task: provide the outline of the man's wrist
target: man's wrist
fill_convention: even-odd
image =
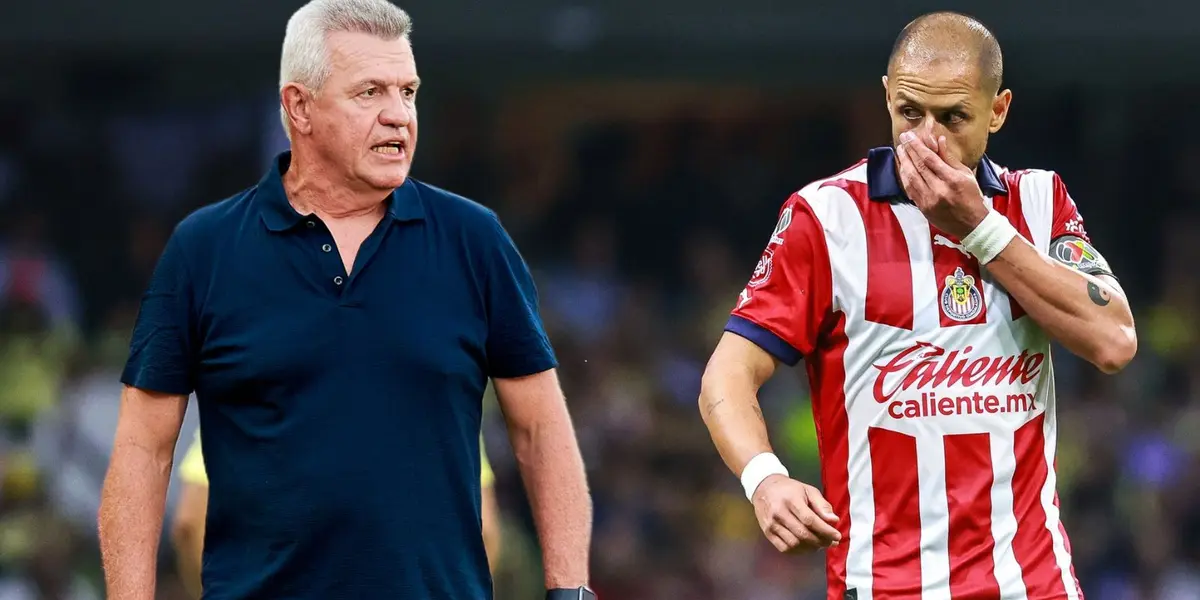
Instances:
[[[580,586],[575,588],[556,588],[548,590],[546,594],[546,600],[597,600],[597,595],[586,586]]]

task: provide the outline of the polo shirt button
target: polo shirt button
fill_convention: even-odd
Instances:
[[[321,246],[322,251],[323,251],[327,253],[331,251],[332,249],[331,245],[329,244],[325,244]]]
[[[306,222],[306,226],[309,228],[313,228],[316,226],[314,221],[310,220]]]
[[[343,282],[344,281],[342,277],[340,276],[336,276],[333,280],[335,284],[336,285],[340,286]]]

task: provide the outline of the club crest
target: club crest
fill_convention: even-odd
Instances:
[[[948,317],[956,321],[963,322],[969,321],[977,317],[982,309],[982,298],[974,277],[965,274],[960,266],[955,271],[953,275],[945,278],[945,286],[941,295],[941,308]]]

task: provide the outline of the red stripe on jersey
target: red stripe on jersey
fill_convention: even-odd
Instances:
[[[975,258],[960,250],[961,246],[958,240],[931,225],[930,229],[936,289],[941,327],[987,323],[987,310],[982,288],[979,263]]]
[[[999,585],[995,576],[994,545],[991,523],[991,491],[994,479],[989,433],[944,435],[948,515],[948,546],[950,566],[950,593],[954,600],[980,600],[1000,597]]]
[[[839,519],[837,527],[842,537],[840,544],[826,550],[827,591],[829,600],[842,600],[846,590],[846,565],[850,535],[849,465],[848,419],[844,389],[845,375],[844,354],[849,342],[845,332],[846,316],[839,312],[829,334],[824,339],[821,351],[806,362],[813,400],[812,404],[823,483],[823,493]]]
[[[869,199],[867,184],[843,179],[822,184],[842,188],[853,198],[862,217],[866,235],[867,275],[867,287],[865,317],[867,321],[909,330],[913,329],[913,313],[912,272],[907,243],[900,223],[888,203]]]
[[[915,437],[872,426],[868,431],[868,443],[872,466],[875,518],[873,537],[873,589],[875,598],[899,598],[920,597],[922,589],[922,573],[920,556],[921,526],[917,464],[917,443]]]
[[[998,195],[993,197],[993,208],[998,212],[1005,215],[1023,237],[1032,244],[1033,240],[1028,224],[1024,217],[1023,212],[1020,193],[1021,172],[1009,172],[1006,177],[1006,182],[1009,192],[1008,196]],[[1022,306],[1009,294],[1009,299],[1012,320],[1016,320],[1027,314]]]
[[[1063,541],[1065,550],[1068,556],[1073,556],[1071,544],[1064,525],[1060,518],[1059,525],[1059,531]],[[1070,564],[1070,575],[1077,593],[1079,599],[1084,600],[1084,595],[1075,572],[1074,565],[1074,560]],[[1054,501],[1054,506],[1061,511],[1058,494],[1055,490]],[[1057,470],[1056,460],[1054,464],[1054,469]]]
[[[1014,445],[1016,466],[1012,484],[1014,513],[1018,525],[1013,544],[1014,554],[1021,567],[1028,598],[1060,598],[1066,595],[1061,571],[1054,553],[1052,536],[1047,526],[1047,515],[1041,500],[1042,491],[1048,477],[1045,453],[1044,412],[1016,430]]]

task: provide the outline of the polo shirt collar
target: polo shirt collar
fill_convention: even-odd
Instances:
[[[284,231],[294,227],[304,220],[305,216],[296,211],[288,200],[283,186],[282,177],[288,167],[291,157],[289,150],[278,155],[272,162],[272,166],[260,181],[256,189],[256,199],[260,206],[261,216],[268,229],[272,231]],[[395,222],[423,220],[425,216],[425,211],[415,184],[410,177],[388,197],[387,217]]]
[[[885,201],[897,198],[908,201],[899,180],[895,159],[895,153],[893,147],[879,147],[869,151],[867,163],[867,173],[868,195],[872,200]],[[976,171],[976,179],[984,194],[989,196],[1009,194],[1007,186],[988,157],[984,155]]]

